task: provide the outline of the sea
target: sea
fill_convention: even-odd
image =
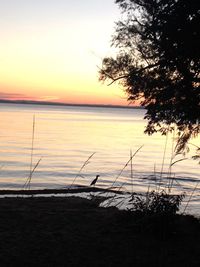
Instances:
[[[147,122],[144,118],[145,110],[140,108],[80,106],[67,106],[0,103],[0,189],[22,189],[28,182],[31,189],[59,189],[71,186],[89,186],[95,177],[99,175],[96,186],[103,188],[115,188],[120,191],[142,193],[153,190],[169,190],[173,193],[184,193],[190,201],[185,203],[188,212],[200,214],[200,165],[198,161],[191,158],[195,155],[195,149],[200,143],[200,137],[191,140],[189,145],[190,151],[184,155],[175,155],[174,150],[176,143],[176,137],[174,133],[164,136],[158,133],[151,136],[143,133]]]

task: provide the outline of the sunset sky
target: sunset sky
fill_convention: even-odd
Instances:
[[[120,12],[113,0],[15,0],[0,0],[0,30],[1,34],[0,49],[0,99],[26,99],[74,103],[115,104],[119,104],[128,105],[122,90],[118,85],[107,86],[98,82],[98,70],[97,66],[101,66],[102,58],[111,54],[114,49],[110,47],[111,41],[111,36],[114,31],[115,23],[120,17]]]

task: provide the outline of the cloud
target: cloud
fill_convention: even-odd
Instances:
[[[40,101],[55,101],[61,99],[57,96],[43,96],[38,99]]]
[[[29,96],[23,94],[15,93],[0,92],[0,99],[9,100],[34,100],[37,98]]]
[[[5,100],[28,100],[41,101],[45,101],[49,102],[54,101],[58,101],[61,99],[57,96],[48,95],[46,96],[35,97],[24,95],[26,94],[14,93],[0,92],[0,99]]]
[[[22,94],[12,93],[0,92],[0,98],[3,99],[18,99],[19,97],[19,99],[23,98],[27,98],[28,97]]]

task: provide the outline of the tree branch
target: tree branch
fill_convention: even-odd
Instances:
[[[106,70],[101,69],[101,70],[103,73],[105,75],[110,79],[113,81],[109,83],[108,86],[112,85],[113,83],[121,79],[127,78],[131,75],[129,74],[123,75],[115,78],[105,71]],[[152,64],[142,68],[136,72],[136,74],[143,71],[147,69],[150,69],[159,65],[159,63],[154,63],[156,64]]]
[[[112,80],[112,82],[107,85],[110,86],[111,85],[118,80],[123,79],[128,77],[130,75],[122,75],[124,76],[120,76],[116,78],[114,78],[110,76],[109,78],[113,79]]]

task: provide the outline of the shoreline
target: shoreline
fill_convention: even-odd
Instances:
[[[41,105],[66,107],[86,107],[109,108],[113,108],[132,109],[144,109],[145,111],[145,108],[141,106],[132,106],[128,104],[126,105],[120,105],[96,104],[85,104],[71,103],[53,102],[43,101],[25,100],[10,100],[0,99],[0,104],[15,104],[34,105]]]
[[[111,193],[124,194],[124,192],[112,189],[106,189],[98,187],[77,186],[75,188],[74,186],[71,188],[53,189],[15,189],[1,189],[0,192],[0,196],[7,195],[45,195],[58,194],[77,193],[87,193],[100,192]]]
[[[100,203],[102,203],[100,207],[115,207],[120,210],[128,210],[132,208],[131,199],[131,192],[127,191],[120,191],[116,189],[109,189],[100,187],[96,187],[77,185],[75,185],[70,188],[60,188],[46,189],[48,188],[42,189],[0,189],[0,199],[7,198],[14,198],[12,199],[21,198],[48,198],[50,199],[54,197],[59,198],[64,198],[64,199],[72,197],[77,198],[79,197],[91,201],[95,199]],[[191,208],[187,208],[187,212],[182,212],[184,211],[184,207],[189,205],[187,203],[188,199],[183,199],[182,203],[177,214],[182,215],[186,215],[195,217],[196,219],[200,219],[200,214],[198,209],[194,205],[190,203],[189,206]],[[133,195],[142,196],[146,194],[134,192]]]

